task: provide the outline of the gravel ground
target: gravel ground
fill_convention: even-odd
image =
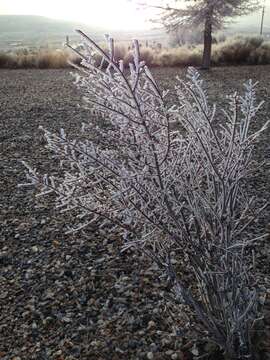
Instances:
[[[120,254],[121,242],[118,235],[105,229],[95,229],[87,236],[64,235],[64,225],[72,221],[70,217],[57,214],[47,200],[36,204],[33,195],[33,190],[17,188],[17,184],[24,181],[24,172],[19,160],[24,160],[39,168],[41,172],[55,171],[54,164],[49,160],[38,126],[53,129],[65,128],[68,133],[74,133],[89,116],[86,110],[78,109],[77,105],[80,101],[80,95],[70,81],[69,71],[64,70],[10,70],[0,72],[0,286],[0,359],[6,360],[53,359],[60,360],[83,359],[114,359],[191,359],[211,351],[195,337],[191,341],[175,331],[173,325],[178,322],[171,313],[169,305],[164,298],[164,285],[159,282],[155,268],[134,254]],[[259,81],[258,96],[266,102],[254,127],[259,127],[270,115],[270,66],[217,68],[203,75],[208,81],[210,98],[220,102],[245,79],[253,78]],[[250,191],[256,193],[262,201],[266,199],[270,201],[270,145],[268,129],[263,135],[255,150],[256,159],[267,161],[265,166],[252,177]],[[269,239],[259,246],[257,251],[258,279],[269,289],[269,265],[270,249]],[[170,69],[154,70],[163,87],[173,87],[175,74],[183,75],[184,70]],[[260,358],[268,358],[270,351],[269,322],[269,299],[266,303],[265,332],[262,338],[264,353]],[[269,230],[269,212],[258,222],[259,227]],[[211,359],[218,359],[218,354],[213,354]]]

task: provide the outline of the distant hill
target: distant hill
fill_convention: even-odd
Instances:
[[[102,29],[92,28],[89,26],[82,24],[73,22],[50,19],[45,17],[40,16],[22,15],[0,15],[0,40],[11,40],[15,41],[36,39],[52,38],[63,37],[67,35],[74,35],[74,29],[79,28],[85,29],[88,32],[97,35],[102,33]]]
[[[9,50],[15,47],[32,46],[42,46],[48,44],[54,46],[58,46],[63,43],[67,35],[74,41],[79,39],[79,36],[75,33],[74,29],[81,29],[91,36],[94,40],[99,41],[104,40],[104,34],[108,33],[108,29],[93,27],[81,23],[61,20],[52,19],[40,16],[28,15],[0,15],[0,49]],[[110,34],[115,37],[116,40],[130,40],[135,37],[146,40],[147,39],[155,40],[159,42],[165,39],[165,32],[161,29],[156,30],[148,30],[138,31],[135,33],[132,31],[111,31]]]

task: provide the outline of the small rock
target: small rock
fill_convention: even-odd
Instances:
[[[148,329],[151,329],[156,327],[156,323],[155,322],[151,320],[151,321],[148,322]]]
[[[191,341],[187,342],[185,345],[184,344],[182,348],[184,349],[182,350],[188,350],[193,346],[193,342]]]
[[[35,321],[34,323],[33,321],[32,325],[32,329],[37,329],[38,327]]]
[[[142,345],[141,342],[142,341],[132,340],[132,339],[128,341],[128,348],[132,349],[133,350],[140,347]]]
[[[53,356],[56,357],[62,355],[62,350],[59,350],[55,352],[54,351]]]
[[[148,352],[147,355],[147,359],[149,360],[153,360],[154,359],[154,355],[153,352]]]
[[[198,356],[199,354],[199,352],[197,347],[194,343],[194,345],[191,351],[191,352],[194,356]]]
[[[49,316],[45,318],[42,322],[45,326],[46,326],[54,322],[54,318]]]
[[[161,341],[162,346],[165,346],[170,344],[171,343],[171,339],[167,338],[162,338]]]
[[[29,223],[21,223],[17,228],[17,230],[21,232],[25,231],[29,229],[30,225]]]
[[[73,276],[73,272],[71,270],[67,269],[62,273],[67,277],[68,277],[72,278]]]
[[[63,317],[62,320],[63,322],[68,323],[72,322],[72,320],[68,317]]]
[[[150,346],[151,351],[156,352],[158,350],[158,346],[154,343],[151,343]]]
[[[91,342],[90,345],[91,346],[96,348],[100,346],[100,341],[96,340],[95,340]]]
[[[27,269],[26,274],[25,272],[25,277],[28,281],[32,276],[33,272],[31,269]]]
[[[0,299],[5,299],[8,295],[8,291],[7,291],[0,293]]]
[[[48,289],[45,295],[45,299],[54,299],[55,295],[53,291],[50,289]]]

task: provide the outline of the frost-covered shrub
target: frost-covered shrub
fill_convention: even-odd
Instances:
[[[83,38],[86,52],[81,54],[82,66],[76,76],[76,84],[84,94],[86,103],[95,115],[89,123],[83,125],[82,136],[72,139],[67,137],[63,129],[57,134],[44,129],[47,146],[59,160],[59,176],[40,175],[28,166],[27,176],[30,183],[38,187],[42,196],[53,192],[56,196],[56,207],[62,211],[73,211],[77,216],[71,231],[79,230],[98,220],[102,225],[111,224],[123,231],[123,249],[133,248],[149,257],[157,264],[169,282],[173,294],[172,301],[190,306],[204,330],[231,357],[247,356],[252,352],[250,339],[252,327],[258,316],[258,293],[246,256],[248,246],[257,241],[247,229],[265,207],[256,210],[253,198],[248,197],[245,190],[245,182],[252,168],[252,152],[254,143],[265,127],[253,134],[250,130],[250,125],[261,105],[256,103],[254,85],[251,81],[244,84],[244,95],[234,94],[228,98],[228,108],[220,109],[210,104],[198,72],[192,68],[188,70],[186,82],[179,78],[176,88],[179,102],[172,106],[166,105],[167,92],[161,91],[145,63],[140,61],[138,41],[134,41],[134,58],[128,74],[123,70],[123,63],[114,61],[113,39],[109,39],[109,54],[105,52],[83,33],[79,32]],[[177,269],[184,261],[192,272],[195,283],[192,289]],[[96,52],[102,56],[103,62],[98,67],[94,61]],[[95,121],[97,114],[102,122]]]

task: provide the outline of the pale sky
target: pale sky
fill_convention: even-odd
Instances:
[[[131,30],[151,28],[154,25],[146,20],[152,17],[149,11],[139,11],[137,4],[146,0],[77,0],[73,1],[63,0],[0,0],[0,14],[19,15],[38,15],[58,19],[69,20],[110,29],[133,29]],[[266,0],[267,12],[267,16],[270,11],[270,0]],[[173,0],[161,0],[165,4]],[[156,1],[149,0],[148,3],[156,4]]]
[[[148,15],[143,11],[138,11],[135,0],[77,0],[73,1],[55,0],[0,0],[0,14],[13,15],[38,15],[58,19],[76,21],[95,26],[99,26],[114,29],[141,29],[153,27],[146,20]]]

